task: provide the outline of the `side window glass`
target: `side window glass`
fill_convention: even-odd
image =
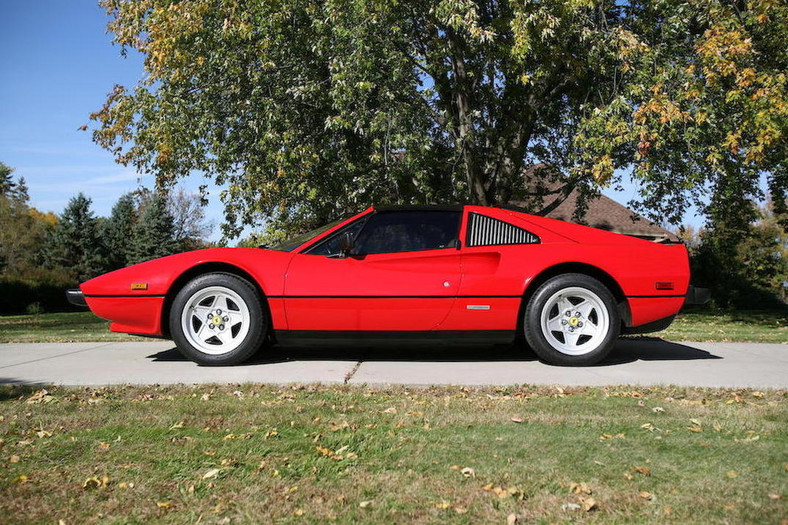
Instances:
[[[335,256],[341,254],[339,239],[343,233],[350,232],[353,237],[356,236],[368,219],[367,215],[339,230],[313,247],[303,253],[312,255]]]
[[[467,234],[467,247],[482,246],[524,244],[537,244],[541,241],[537,236],[526,230],[503,221],[475,213],[470,213]]]
[[[397,211],[377,213],[371,217],[356,239],[354,252],[360,255],[430,250],[453,247],[458,235],[461,212],[443,211]]]

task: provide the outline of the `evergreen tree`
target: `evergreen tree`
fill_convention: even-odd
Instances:
[[[80,192],[76,197],[72,198],[59,218],[58,223],[48,240],[45,253],[46,265],[52,268],[61,268],[69,270],[77,280],[81,282],[100,274],[103,270],[103,248],[98,229],[98,222],[90,208],[93,201]]]
[[[139,220],[133,229],[133,237],[129,253],[130,263],[137,263],[168,255],[175,253],[174,231],[173,216],[168,212],[166,198],[159,194],[155,194],[141,212]]]
[[[102,230],[103,238],[107,251],[107,270],[115,270],[131,264],[130,253],[131,249],[130,242],[133,237],[135,225],[137,221],[138,215],[133,193],[128,193],[121,196],[112,209],[111,215],[106,221]]]
[[[12,174],[14,169],[2,162],[0,162],[0,196],[7,196],[15,189],[16,185],[12,178]]]

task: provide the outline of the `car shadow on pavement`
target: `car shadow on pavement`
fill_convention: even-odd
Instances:
[[[284,347],[277,345],[268,347],[240,366],[250,366],[295,361],[404,361],[427,362],[507,362],[515,361],[526,362],[539,360],[530,348],[517,344],[477,345],[389,345],[325,345]],[[680,361],[722,358],[707,351],[653,337],[620,338],[610,355],[596,366],[609,366],[641,361]],[[175,347],[146,357],[155,362],[168,362],[187,361]]]

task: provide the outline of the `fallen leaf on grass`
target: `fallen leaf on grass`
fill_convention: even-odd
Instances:
[[[651,472],[649,468],[645,467],[636,466],[633,470],[637,472],[646,476],[650,476]]]
[[[726,476],[730,479],[734,479],[738,477],[739,476],[738,472],[732,470],[728,472],[727,472]]]
[[[461,472],[466,478],[475,477],[475,472],[474,468],[466,467],[461,470]]]
[[[507,525],[514,525],[517,523],[518,519],[516,514],[509,514],[507,517]]]
[[[15,483],[19,484],[23,484],[28,483],[29,479],[27,475],[22,474],[17,476],[14,480]]]
[[[83,484],[83,489],[95,489],[100,488],[107,485],[110,479],[106,476],[104,476],[100,479],[94,476],[95,477],[90,477],[85,480]]]
[[[454,509],[455,513],[460,514],[464,514],[468,513],[468,509],[464,507],[461,507],[457,506],[459,507],[454,507]]]
[[[781,498],[781,494],[775,493],[772,493],[768,494],[768,497],[773,500],[780,500]]]
[[[209,479],[217,476],[221,471],[221,469],[214,468],[209,470],[204,474],[203,473],[202,479]]]
[[[653,494],[647,491],[640,491],[638,494],[640,498],[651,501],[653,497]]]
[[[692,432],[698,433],[703,432],[703,429],[701,427],[697,426],[693,426],[691,427],[687,427],[688,430]]]
[[[655,413],[663,413],[665,412],[664,408],[658,406],[651,409]]]
[[[156,504],[158,508],[165,509],[169,509],[174,507],[174,503],[167,501],[163,502],[157,502]]]
[[[576,503],[564,503],[561,508],[565,511],[568,510],[580,510],[582,506]]]
[[[304,515],[305,511],[302,509],[296,509],[293,514],[299,517]]]
[[[105,450],[109,449],[111,445],[109,443],[103,442],[99,442],[99,448]]]
[[[17,463],[21,461],[21,460],[20,456],[16,455],[12,455],[9,460],[12,463]]]
[[[598,509],[598,505],[595,499],[591,497],[586,498],[580,498],[581,503],[582,507],[585,512],[589,512]]]
[[[394,407],[390,407],[382,411],[382,413],[389,414],[397,414],[397,409]]]
[[[169,430],[173,430],[183,428],[185,424],[185,421],[180,421],[176,423],[175,423],[169,427]]]
[[[373,502],[372,500],[371,500],[360,501],[359,506],[361,508],[367,508],[371,506]]]
[[[443,500],[438,502],[434,501],[432,501],[428,502],[436,507],[436,508],[441,509],[448,509],[451,505],[451,503],[447,501]]]
[[[592,489],[584,482],[578,483],[572,483],[570,486],[570,492],[577,494],[585,494],[589,495],[592,494]]]
[[[36,432],[36,435],[40,438],[47,438],[52,436],[52,433],[48,431],[44,430],[40,430]]]
[[[317,452],[323,456],[327,457],[331,457],[335,455],[334,451],[333,451],[329,449],[318,445],[316,448]]]
[[[523,423],[524,420],[522,418],[515,416],[514,416],[510,418],[511,421],[515,423]]]
[[[26,403],[30,404],[45,403],[49,403],[55,400],[55,399],[47,390],[43,389],[42,390],[36,391],[31,397],[26,400]]]

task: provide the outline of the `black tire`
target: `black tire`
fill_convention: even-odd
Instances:
[[[523,325],[525,339],[540,359],[550,364],[564,366],[586,366],[599,363],[609,354],[620,332],[620,317],[615,299],[609,289],[598,280],[585,274],[569,273],[550,278],[540,286],[527,303]],[[586,302],[575,302],[584,298]]]
[[[178,349],[185,357],[199,364],[217,366],[238,364],[247,360],[263,345],[268,329],[268,319],[265,313],[263,299],[255,287],[246,280],[235,275],[226,273],[210,273],[196,277],[185,285],[176,295],[169,312],[169,324],[172,337]],[[193,313],[187,315],[186,310]]]

